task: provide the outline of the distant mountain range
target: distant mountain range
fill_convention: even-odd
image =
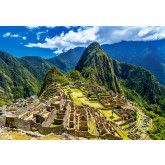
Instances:
[[[109,54],[112,59],[115,59],[119,61],[120,62],[125,62],[139,66],[141,66],[146,69],[152,72],[156,77],[160,83],[165,85],[165,40],[158,40],[154,41],[122,41],[122,42],[110,45],[102,45],[103,50]]]
[[[31,56],[19,58],[14,57],[8,53],[0,51],[0,103],[5,100],[13,98],[26,97],[38,93],[45,75],[49,68],[56,65],[63,74],[71,71],[75,69],[85,49],[86,48],[81,47],[77,47],[59,55],[53,58],[49,59],[44,59],[40,57],[35,56]],[[102,60],[103,63],[98,63],[98,67],[103,67],[102,69],[106,72],[110,69],[111,71],[112,65],[117,66],[116,68],[123,68],[126,64],[119,65],[119,63],[111,59],[115,59],[121,62],[125,62],[139,66],[141,66],[152,72],[161,84],[165,84],[165,40],[158,40],[156,41],[131,41],[127,42],[125,41],[118,43],[110,45],[101,45],[102,49],[110,56],[110,62],[109,66],[102,64],[107,62],[109,58],[107,55]],[[117,85],[119,80],[121,85],[121,77],[123,77],[124,72],[120,75],[117,74],[114,67],[114,74],[112,71],[111,75],[115,74],[111,82],[113,86],[114,81],[118,92],[121,88]],[[93,69],[93,65],[92,60],[94,59],[90,59],[87,63],[91,64],[88,69]],[[107,80],[107,72],[102,75]],[[106,85],[107,81],[101,81],[102,85]],[[95,70],[95,74],[97,71],[99,76],[100,76],[101,71]],[[88,71],[83,71],[85,76]],[[129,86],[130,81],[126,84]],[[129,74],[127,78],[129,78]],[[101,80],[95,79],[99,81]]]
[[[141,67],[126,63],[121,63],[116,60],[112,60],[108,55],[101,47],[98,43],[94,42],[95,43],[90,44],[85,50],[78,63],[75,69],[79,71],[86,80],[93,84],[97,84],[106,86],[114,91],[119,93],[123,93],[129,99],[139,103],[139,104],[143,103],[150,104],[157,104],[161,106],[163,106],[161,102],[163,97],[165,97],[164,93],[165,91],[165,87],[159,83],[153,74],[149,71]]]
[[[151,71],[161,84],[165,85],[165,41],[163,38],[162,40],[150,41],[124,41],[117,43],[109,45],[101,45],[102,49],[113,59],[115,59],[119,61],[120,62],[124,62],[138,66],[140,66],[150,71]],[[63,74],[64,73],[69,72],[75,68],[82,55],[85,48],[79,47],[77,47],[59,55],[59,56],[46,60],[49,64],[57,66]]]
[[[1,51],[0,52],[0,105],[4,104],[4,103],[9,101],[7,100],[11,100],[19,98],[23,98],[36,94],[40,91],[41,85],[46,73],[51,66],[57,66],[63,74],[64,73],[68,72],[74,69],[85,48],[77,47],[79,48],[72,49],[56,57],[48,59],[44,59],[40,57],[36,56],[30,56],[19,58],[17,58],[5,52]]]
[[[67,84],[67,79],[75,82],[81,82],[85,83],[96,84],[106,86],[116,92],[121,93],[131,100],[136,102],[140,105],[145,107],[146,109],[151,110],[160,115],[165,117],[164,107],[165,109],[165,86],[161,85],[157,80],[153,74],[149,71],[141,67],[126,63],[121,63],[116,60],[112,60],[104,50],[101,47],[98,43],[94,42],[87,47],[83,53],[75,69],[69,73],[65,76],[55,67],[51,67],[47,73],[44,79],[40,94],[41,95],[50,93],[49,89],[53,87],[53,83],[56,82],[60,83],[62,86]],[[46,91],[49,90],[49,92]]]

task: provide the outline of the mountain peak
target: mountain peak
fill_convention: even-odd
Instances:
[[[97,42],[93,42],[86,48],[91,50],[95,49],[99,49],[102,50],[102,49],[99,43]]]
[[[107,53],[102,50],[101,46],[96,42],[94,42],[90,44],[85,50],[75,69],[76,70],[78,70],[89,82],[93,84],[94,83],[101,85],[107,86],[108,87],[116,92],[121,92],[117,78],[114,73],[113,69],[112,60],[108,55]]]
[[[67,84],[68,82],[65,77],[56,66],[52,66],[47,72],[45,78],[44,78],[40,93],[39,92],[39,96],[41,96],[41,94],[45,91],[52,85],[57,82],[58,84],[59,82],[62,86]]]

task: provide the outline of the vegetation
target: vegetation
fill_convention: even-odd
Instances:
[[[50,90],[50,89],[49,87],[56,83],[58,83],[62,85],[62,86],[66,86],[68,83],[68,81],[65,77],[59,70],[56,66],[54,66],[50,68],[47,73],[45,77],[42,85],[41,90],[39,94],[39,96],[46,92],[46,90]]]
[[[64,72],[64,74],[73,70],[77,64],[85,48],[80,47],[76,47],[78,48],[68,50],[67,52],[60,54],[60,55],[50,59],[45,60],[52,66],[57,66],[60,70],[63,74]]]
[[[137,66],[125,63],[121,63],[116,60],[112,60],[102,49],[98,43],[94,42],[88,46],[85,50],[81,58],[76,67],[76,71],[77,70],[81,73],[83,77],[89,81],[90,83],[95,84],[103,85],[108,87],[116,92],[122,92],[125,96],[127,98],[130,100],[135,102],[142,106],[143,105],[147,110],[148,108],[150,105],[153,110],[154,108],[154,112],[164,117],[165,113],[163,110],[165,107],[165,87],[161,85],[160,84],[157,80],[152,74],[152,73],[147,70]],[[89,96],[87,97],[90,97],[90,93]]]
[[[72,89],[69,91],[73,92],[69,95],[71,95],[71,99],[77,104],[81,106],[83,104],[88,105],[92,107],[98,108],[102,108],[102,105],[96,101],[91,101],[86,97],[87,96],[83,94],[82,91],[81,91],[78,89]]]
[[[53,97],[53,95],[57,90],[55,85],[51,84],[46,90],[41,93],[40,97],[42,98],[46,98]]]
[[[65,89],[69,98],[79,105],[86,104],[93,107],[99,108],[103,108],[102,105],[97,102],[97,98],[84,87],[80,87],[80,89],[68,89],[67,86],[69,82],[78,83],[87,83],[103,85],[119,93],[123,93],[126,98],[137,103],[144,108],[144,113],[152,119],[152,128],[147,132],[152,139],[164,139],[165,135],[165,96],[165,87],[161,85],[150,71],[137,66],[125,63],[121,63],[116,60],[112,60],[107,53],[106,54],[98,43],[95,42],[90,44],[87,49],[81,48],[71,50],[57,57],[46,60],[39,57],[24,57],[19,59],[14,57],[7,53],[0,51],[0,106],[18,98],[23,98],[39,93],[39,97],[52,97],[56,89],[55,83],[61,84]],[[112,115],[112,110],[99,110],[112,122],[120,117],[115,114]],[[99,93],[98,97],[107,97],[108,93]],[[95,131],[91,122],[91,132]],[[131,114],[136,118],[137,118],[136,112]],[[126,138],[126,133],[122,132],[120,133]],[[55,64],[61,69],[59,70],[56,66],[50,67]],[[129,125],[123,125],[123,128],[127,128]],[[77,63],[75,70],[71,71],[74,67]],[[40,86],[43,78],[42,86],[40,91]],[[70,72],[65,75],[62,75],[70,70]],[[83,50],[84,52],[81,58],[80,57]],[[112,104],[110,105],[113,107],[116,105]],[[79,60],[78,65],[77,61]]]
[[[112,59],[104,52],[99,44],[95,42],[94,42],[88,46],[85,50],[80,59],[75,69],[78,70],[87,81],[93,84],[97,84],[106,86],[115,91],[120,93],[121,91],[118,81],[118,80],[114,73],[112,63]]]
[[[164,40],[146,41],[124,41],[117,43],[109,45],[102,45],[103,50],[107,53],[109,54],[112,59],[115,59],[121,62],[124,62],[136,65],[137,66],[141,66],[146,69],[152,72],[152,73],[158,80],[161,84],[165,85],[165,50],[164,46],[165,44],[165,40],[163,39]]]
[[[80,57],[84,50],[84,48],[74,48],[76,49],[69,50],[69,51],[58,56],[50,59],[44,59],[40,57],[35,56],[31,56],[19,58],[14,57],[6,52],[0,51],[0,106],[4,104],[6,104],[6,102],[15,100],[19,98],[24,98],[28,97],[32,95],[36,95],[39,92],[41,85],[46,73],[50,67],[54,65],[58,66],[60,70],[64,73],[68,72],[74,69]],[[3,94],[2,95],[1,90],[3,90]]]
[[[122,131],[116,127],[115,126],[116,129],[123,138],[125,140],[132,140],[128,137],[128,133],[124,131]]]
[[[151,124],[151,128],[148,130],[148,134],[152,139],[157,140],[165,140],[165,118],[160,116],[156,114],[152,111],[146,110],[144,107],[143,112],[152,119],[152,122],[149,124]]]
[[[111,113],[114,112],[112,110],[108,110],[100,109],[100,112],[105,115],[105,116],[109,121],[114,122],[114,120],[117,120],[121,118],[115,113]]]
[[[36,78],[25,68],[23,66],[19,61],[18,59],[14,57],[7,53],[0,51],[0,93],[3,92],[3,95],[0,96],[1,100],[1,104],[2,102],[2,100],[11,100],[19,98],[25,98],[25,97],[33,95],[37,93],[39,89],[39,84]]]
[[[156,140],[165,140],[165,118],[163,117],[162,117],[156,116],[158,117],[153,118],[153,128],[149,130],[148,131],[149,136],[153,139]]]
[[[76,70],[74,70],[66,74],[66,78],[71,82],[77,83],[81,83],[85,82],[85,80],[82,76],[80,72]]]
[[[91,118],[89,122],[89,131],[91,134],[98,135],[98,133],[95,122],[94,121],[93,116],[91,114]]]
[[[40,57],[34,56],[26,56],[28,57],[23,57],[19,59],[19,60],[24,67],[35,77],[40,85],[41,85],[46,73],[50,67],[53,65],[51,64],[50,64],[44,59]]]

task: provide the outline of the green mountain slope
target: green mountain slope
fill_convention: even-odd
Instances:
[[[108,87],[116,92],[121,92],[120,86],[118,82],[118,80],[115,74],[114,73],[113,67],[113,63],[112,59],[108,56],[108,54],[104,52],[99,44],[95,42],[94,42],[88,46],[85,50],[75,69],[76,70],[78,70],[82,75],[85,78],[91,83],[93,84],[96,83],[100,85],[103,85]]]
[[[44,96],[45,94],[43,93],[47,92],[48,89],[55,83],[60,83],[63,87],[63,85],[67,85],[68,83],[68,81],[65,77],[56,66],[54,66],[50,68],[46,74],[45,78],[44,78],[42,86],[40,91],[39,96]]]
[[[60,55],[50,59],[47,59],[46,61],[53,66],[57,66],[63,74],[64,73],[69,72],[73,70],[77,64],[82,54],[85,49],[86,48],[80,47],[76,47],[78,48],[68,50],[67,52],[60,54]]]
[[[11,99],[9,100],[16,99],[21,97],[25,97],[30,96],[34,94],[36,94],[39,89],[38,83],[35,77],[25,68],[23,66],[19,61],[18,59],[14,57],[7,53],[0,51],[0,84],[1,92],[2,90],[5,94],[6,100]],[[0,98],[5,97],[1,95]]]
[[[84,48],[76,48],[68,51],[56,57],[49,59],[44,59],[40,57],[35,56],[31,56],[19,58],[14,57],[6,52],[0,51],[0,105],[4,104],[8,101],[14,99],[15,99],[22,97],[26,98],[25,97],[36,94],[39,92],[42,83],[46,73],[52,66],[57,65],[63,73],[69,72],[70,71],[74,69],[81,55],[84,50]]]
[[[165,41],[163,38],[162,40],[148,41],[124,41],[117,43],[109,45],[102,45],[103,50],[109,54],[112,59],[115,59],[119,61],[120,62],[125,62],[136,65],[136,66],[140,66],[152,72],[152,73],[158,80],[161,84],[165,85]]]
[[[40,57],[34,56],[29,56],[27,57],[23,57],[19,59],[19,60],[24,67],[36,78],[40,85],[41,85],[42,82],[44,78],[46,73],[48,70],[52,65],[50,64],[44,59]]]
[[[76,67],[76,70],[80,71],[80,72],[84,78],[88,80],[88,82],[92,83],[96,83],[100,85],[104,85],[109,87],[109,88],[114,90],[114,86],[115,87],[120,90],[115,90],[118,92],[122,90],[123,94],[129,99],[135,101],[140,104],[145,106],[146,108],[150,110],[154,110],[154,112],[163,116],[165,115],[165,110],[164,112],[165,104],[165,91],[165,87],[158,82],[156,78],[152,75],[152,73],[147,70],[137,66],[125,63],[121,63],[116,60],[112,60],[102,49],[99,44],[94,42],[85,50],[81,58]]]
[[[78,70],[74,70],[70,72],[69,71],[66,75],[66,77],[70,82],[79,83],[86,83],[85,77],[84,79],[81,74]]]
[[[152,73],[147,70],[142,68],[143,67],[137,67],[137,66],[125,63],[120,63],[116,60],[113,60],[114,72],[120,81],[121,85],[126,88],[126,90],[128,89],[132,90],[132,94],[134,90],[138,95],[143,96],[143,100],[144,99],[150,103],[155,104],[157,104],[159,99],[159,97],[161,94],[161,86],[157,80],[153,75]]]

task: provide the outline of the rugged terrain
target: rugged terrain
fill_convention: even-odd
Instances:
[[[164,131],[165,101],[165,87],[159,83],[153,74],[149,71],[141,67],[126,63],[121,63],[116,60],[112,60],[109,56],[101,47],[98,43],[94,42],[87,47],[83,53],[75,69],[65,75],[55,66],[51,67],[53,64],[44,60],[44,59],[37,57],[26,57],[19,59],[1,51],[0,66],[1,70],[0,79],[1,104],[5,104],[5,101],[30,96],[37,93],[40,98],[48,100],[53,97],[55,93],[57,93],[56,83],[60,84],[60,88],[65,91],[66,96],[76,104],[80,106],[88,105],[90,107],[95,107],[98,114],[109,120],[110,123],[108,127],[112,124],[116,131],[125,139],[149,139],[148,135],[153,139],[164,139],[165,135]],[[90,128],[90,127],[88,122],[88,131],[92,129],[97,135],[95,125]],[[106,131],[101,131],[102,127],[96,125],[102,135],[104,135]],[[91,119],[97,117],[92,115]],[[8,107],[7,111],[11,111],[9,107]],[[93,113],[92,109],[89,113]],[[45,72],[47,72],[44,79]],[[98,122],[96,118],[96,123]]]

